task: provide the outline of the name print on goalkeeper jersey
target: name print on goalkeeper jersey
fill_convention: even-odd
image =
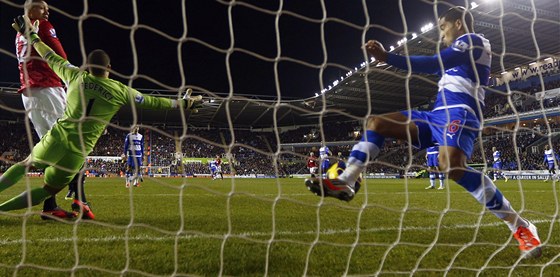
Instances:
[[[113,98],[113,95],[107,90],[98,84],[96,83],[84,83],[82,87],[85,91],[86,89],[98,92],[98,93],[109,101]]]

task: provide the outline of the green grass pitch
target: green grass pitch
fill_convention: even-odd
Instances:
[[[498,181],[497,185],[518,210],[536,224],[545,247],[541,259],[520,260],[517,245],[506,225],[483,209],[469,194],[453,182],[445,191],[425,190],[428,179],[369,180],[352,202],[347,203],[330,198],[322,199],[308,192],[300,179],[228,179],[212,181],[208,179],[149,178],[138,188],[126,189],[121,178],[87,178],[86,190],[96,216],[96,221],[44,221],[39,218],[40,207],[0,215],[0,276],[219,276],[339,276],[343,275],[356,276],[443,276],[558,276],[560,251],[558,184],[539,181]],[[0,195],[1,202],[23,191],[28,183],[24,180]],[[58,198],[59,205],[69,210],[70,202],[63,199],[64,190]],[[42,179],[30,177],[30,185],[39,185]]]

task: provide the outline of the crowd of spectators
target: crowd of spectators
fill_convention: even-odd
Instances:
[[[219,155],[224,162],[222,169],[225,174],[283,176],[307,173],[306,158],[312,151],[318,156],[318,146],[284,149],[278,149],[274,133],[243,131],[236,131],[233,140],[229,130],[191,130],[188,136],[180,145],[182,152],[180,156],[176,154],[178,135],[171,131],[154,132],[153,130],[146,130],[146,154],[150,154],[145,160],[145,165],[160,167],[169,167],[171,175],[197,175],[210,173],[208,164],[198,161],[182,162],[181,156],[188,158],[202,158],[213,159]],[[513,143],[513,132],[483,136],[482,147],[478,141],[470,163],[492,163],[492,146],[501,149],[505,170],[523,169],[539,169],[542,163],[542,148],[537,151],[529,146],[543,138],[542,132],[526,130],[515,135],[516,144]],[[387,140],[379,157],[369,165],[367,172],[394,174],[402,173],[407,167],[409,171],[419,170],[425,163],[424,153],[410,147],[407,143],[396,140]],[[122,174],[125,165],[118,159],[123,153],[123,143],[126,131],[111,127],[99,142],[90,156],[114,156],[116,160],[96,159],[88,159],[86,167],[90,173]],[[23,124],[2,123],[1,126],[5,131],[0,142],[0,152],[2,156],[0,163],[0,171],[5,171],[13,162],[23,160],[29,153],[30,145],[27,141],[28,136]],[[352,145],[330,146],[332,156],[348,157]],[[294,134],[309,132],[309,127],[305,127]],[[295,135],[282,133],[281,140],[286,137],[290,138]],[[517,163],[516,148],[521,165]],[[327,136],[326,141],[335,141]]]
[[[519,113],[557,107],[560,105],[560,94],[547,96],[546,98],[541,98],[537,97],[537,93],[547,91],[554,89],[560,88],[560,73],[552,76],[547,76],[542,84],[539,77],[533,77],[526,80],[521,80],[510,83],[510,87],[511,95],[508,100],[507,87],[504,85],[493,88],[492,92],[488,93],[485,98],[484,118],[488,118],[512,114],[515,112]]]

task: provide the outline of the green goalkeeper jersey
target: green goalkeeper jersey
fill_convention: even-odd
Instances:
[[[109,78],[97,77],[79,69],[51,51],[45,58],[51,68],[67,84],[67,104],[64,114],[52,128],[51,133],[57,132],[58,137],[66,138],[66,143],[69,150],[87,154],[91,152],[97,141],[112,118],[122,106],[135,104],[142,108],[151,109],[171,109],[177,107],[177,101],[165,98],[160,98],[142,94],[138,91],[127,86],[118,81]]]

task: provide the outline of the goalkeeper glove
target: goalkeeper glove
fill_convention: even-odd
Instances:
[[[192,92],[192,89],[188,88],[183,98],[183,107],[190,111],[194,113],[198,113],[198,108],[202,107],[202,96],[200,95],[195,96],[191,96]]]
[[[32,45],[40,40],[39,35],[38,37],[37,33],[39,29],[39,20],[36,20],[32,25],[28,17],[24,15],[25,16],[18,16],[14,19],[14,23],[12,23],[12,28],[13,28],[18,32],[25,36],[27,36],[26,37],[30,43]]]

